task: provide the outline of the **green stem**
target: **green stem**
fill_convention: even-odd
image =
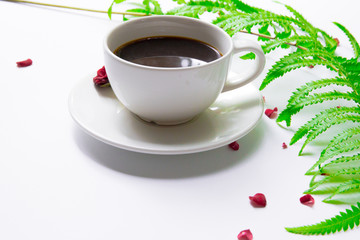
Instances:
[[[38,5],[50,7],[62,8],[74,10],[78,10],[90,12],[103,13],[107,13],[107,11],[101,10],[89,9],[85,8],[73,7],[61,5],[51,4],[38,2],[23,0],[5,0],[5,1],[21,3],[24,3]],[[123,12],[112,12],[112,14],[128,15],[137,16],[147,16],[147,14],[141,13]]]
[[[245,33],[258,36],[261,37],[273,40],[275,37],[270,36],[262,34],[251,32],[250,32],[243,30],[239,30],[239,32]],[[308,48],[304,47],[301,46],[295,43],[285,43],[285,44],[296,47],[302,50],[306,51],[310,50]],[[339,69],[332,65],[330,65],[332,68],[342,76],[344,76],[344,75]],[[317,56],[321,59],[325,61],[327,61],[326,59],[320,56]]]

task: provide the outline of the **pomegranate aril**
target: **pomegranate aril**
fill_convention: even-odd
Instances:
[[[265,195],[261,193],[257,193],[253,196],[249,196],[250,202],[253,207],[258,207],[256,208],[265,207],[267,203]]]
[[[228,146],[235,151],[239,150],[239,145],[237,141],[233,141],[235,142],[230,143]]]
[[[272,119],[277,117],[277,113],[278,109],[276,106],[274,109],[266,109],[265,111],[265,115],[270,118]]]
[[[32,65],[32,60],[30,59],[28,59],[26,60],[21,61],[17,62],[16,61],[17,67],[26,67]]]
[[[239,240],[252,240],[253,238],[253,236],[250,230],[248,229],[246,230],[244,230],[239,233],[237,237],[238,239]]]
[[[305,205],[309,206],[313,206],[315,202],[314,198],[309,194],[307,194],[305,195],[300,198],[300,202]]]

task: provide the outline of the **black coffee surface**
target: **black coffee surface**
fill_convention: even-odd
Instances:
[[[114,53],[119,57],[128,61],[139,64],[144,65],[158,67],[183,67],[198,66],[217,59],[221,57],[221,53],[213,47],[203,42],[187,38],[177,37],[171,37],[166,36],[162,37],[150,37],[133,41],[119,47]]]

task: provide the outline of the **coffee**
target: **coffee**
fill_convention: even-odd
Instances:
[[[221,57],[222,55],[216,48],[206,43],[194,39],[171,36],[157,36],[155,37],[149,37],[136,40],[127,43],[117,48],[114,53],[119,57],[125,60],[135,63],[148,66],[173,68],[197,66],[213,61]]]

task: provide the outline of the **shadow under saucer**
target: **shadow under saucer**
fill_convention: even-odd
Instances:
[[[257,127],[244,137],[238,140],[241,147],[239,151],[235,152],[226,146],[203,152],[179,155],[165,155],[147,154],[129,151],[111,146],[100,141],[92,137],[75,127],[73,131],[75,141],[80,150],[91,159],[101,165],[114,171],[135,176],[149,178],[169,179],[188,178],[211,174],[217,172],[230,168],[247,160],[250,155],[257,149],[263,139],[264,125],[260,123]]]

